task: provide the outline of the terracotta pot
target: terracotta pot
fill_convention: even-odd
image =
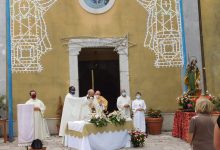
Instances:
[[[148,129],[148,133],[154,135],[162,134],[161,133],[162,126],[163,120],[162,116],[161,118],[148,118],[150,117],[146,118],[147,125]]]

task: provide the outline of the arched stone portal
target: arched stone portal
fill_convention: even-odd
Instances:
[[[129,76],[128,56],[128,41],[127,37],[123,38],[76,38],[70,39],[68,43],[69,57],[69,61],[70,85],[74,85],[76,88],[76,94],[78,97],[79,93],[79,84],[78,65],[78,56],[82,48],[98,48],[103,47],[105,48],[112,47],[116,48],[113,50],[118,53],[119,57],[119,61],[120,79],[120,89],[124,89],[127,91],[128,95],[130,95]]]

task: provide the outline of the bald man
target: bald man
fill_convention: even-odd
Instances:
[[[82,120],[87,120],[91,117],[89,116],[92,112],[92,109],[93,105],[92,105],[94,98],[94,93],[95,93],[93,89],[89,89],[86,96],[83,97],[83,105],[81,109],[80,115]]]
[[[93,89],[89,89],[87,93],[87,99],[94,99],[94,93],[95,93]]]

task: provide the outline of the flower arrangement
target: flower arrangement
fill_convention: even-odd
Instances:
[[[162,117],[161,112],[160,110],[149,109],[147,115],[148,113],[148,117],[153,118],[158,118]]]
[[[98,115],[94,113],[95,114],[92,114],[90,121],[90,123],[92,123],[97,127],[101,127],[108,126],[106,125],[110,122],[109,121],[105,114],[99,115]]]
[[[194,97],[190,96],[186,93],[185,93],[181,96],[177,97],[177,102],[182,109],[194,109],[196,100],[197,100],[197,97]]]
[[[132,143],[134,147],[140,147],[144,146],[145,138],[147,137],[146,133],[142,132],[138,130],[131,130],[129,133],[131,137],[131,143]]]
[[[211,100],[215,107],[216,112],[217,111],[220,111],[220,97],[215,97],[213,96]]]
[[[108,123],[114,124],[115,126],[120,125],[124,125],[124,124],[126,121],[125,117],[122,115],[120,111],[115,111],[111,113],[107,116],[103,113],[102,114],[92,113],[91,116],[90,123],[92,123],[96,125],[94,126],[100,127],[107,126]]]
[[[210,100],[215,106],[217,110],[220,110],[220,98],[218,98],[214,96],[212,96],[207,90],[205,94],[206,95],[192,96],[187,93],[184,93],[183,96],[180,96],[176,98],[177,102],[182,109],[187,110],[193,110],[195,109],[195,105],[198,99],[202,97],[204,97]]]
[[[216,97],[212,95],[207,91],[206,92],[204,96],[205,97],[210,100],[213,104],[214,106],[214,110],[216,111],[220,111],[220,97],[218,96]]]
[[[115,111],[111,113],[108,115],[108,117],[109,121],[113,124],[117,126],[118,125],[124,125],[124,124],[126,120],[124,116],[122,115],[120,111]]]
[[[216,98],[216,97],[212,95],[207,91],[206,92],[204,96],[211,101],[215,100]]]

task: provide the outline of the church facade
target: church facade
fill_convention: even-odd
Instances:
[[[11,15],[12,57],[13,85],[13,104],[14,116],[16,116],[16,104],[23,103],[29,98],[29,91],[33,89],[37,91],[38,97],[47,105],[46,117],[51,118],[56,117],[56,110],[59,100],[59,95],[63,99],[67,92],[69,85],[75,85],[78,96],[85,96],[88,89],[93,88],[102,92],[102,95],[108,99],[112,110],[115,109],[116,99],[120,94],[120,89],[125,89],[133,100],[136,92],[140,92],[148,107],[162,110],[162,112],[174,112],[178,107],[176,101],[176,97],[182,94],[183,90],[182,82],[184,77],[183,69],[184,65],[184,57],[189,60],[195,53],[197,60],[202,60],[200,51],[204,48],[204,62],[206,66],[207,89],[214,95],[219,94],[219,89],[218,85],[219,79],[218,75],[219,69],[218,49],[220,45],[217,45],[219,38],[215,32],[220,30],[213,27],[218,24],[218,8],[215,9],[219,4],[218,0],[213,0],[211,3],[206,0],[201,1],[201,21],[203,36],[203,47],[197,47],[198,51],[189,56],[190,51],[194,51],[196,49],[189,49],[189,44],[202,45],[197,42],[201,35],[189,36],[193,39],[185,38],[183,33],[189,30],[187,26],[190,17],[181,13],[181,1],[177,0],[102,0],[98,1],[88,0],[70,0],[66,1],[58,0],[43,1],[19,0],[11,0],[12,11]],[[199,19],[195,21],[199,25]],[[201,32],[198,25],[197,30]],[[201,61],[201,73],[202,71],[202,61]],[[214,9],[206,9],[210,7]],[[190,10],[192,14],[194,10]]]

